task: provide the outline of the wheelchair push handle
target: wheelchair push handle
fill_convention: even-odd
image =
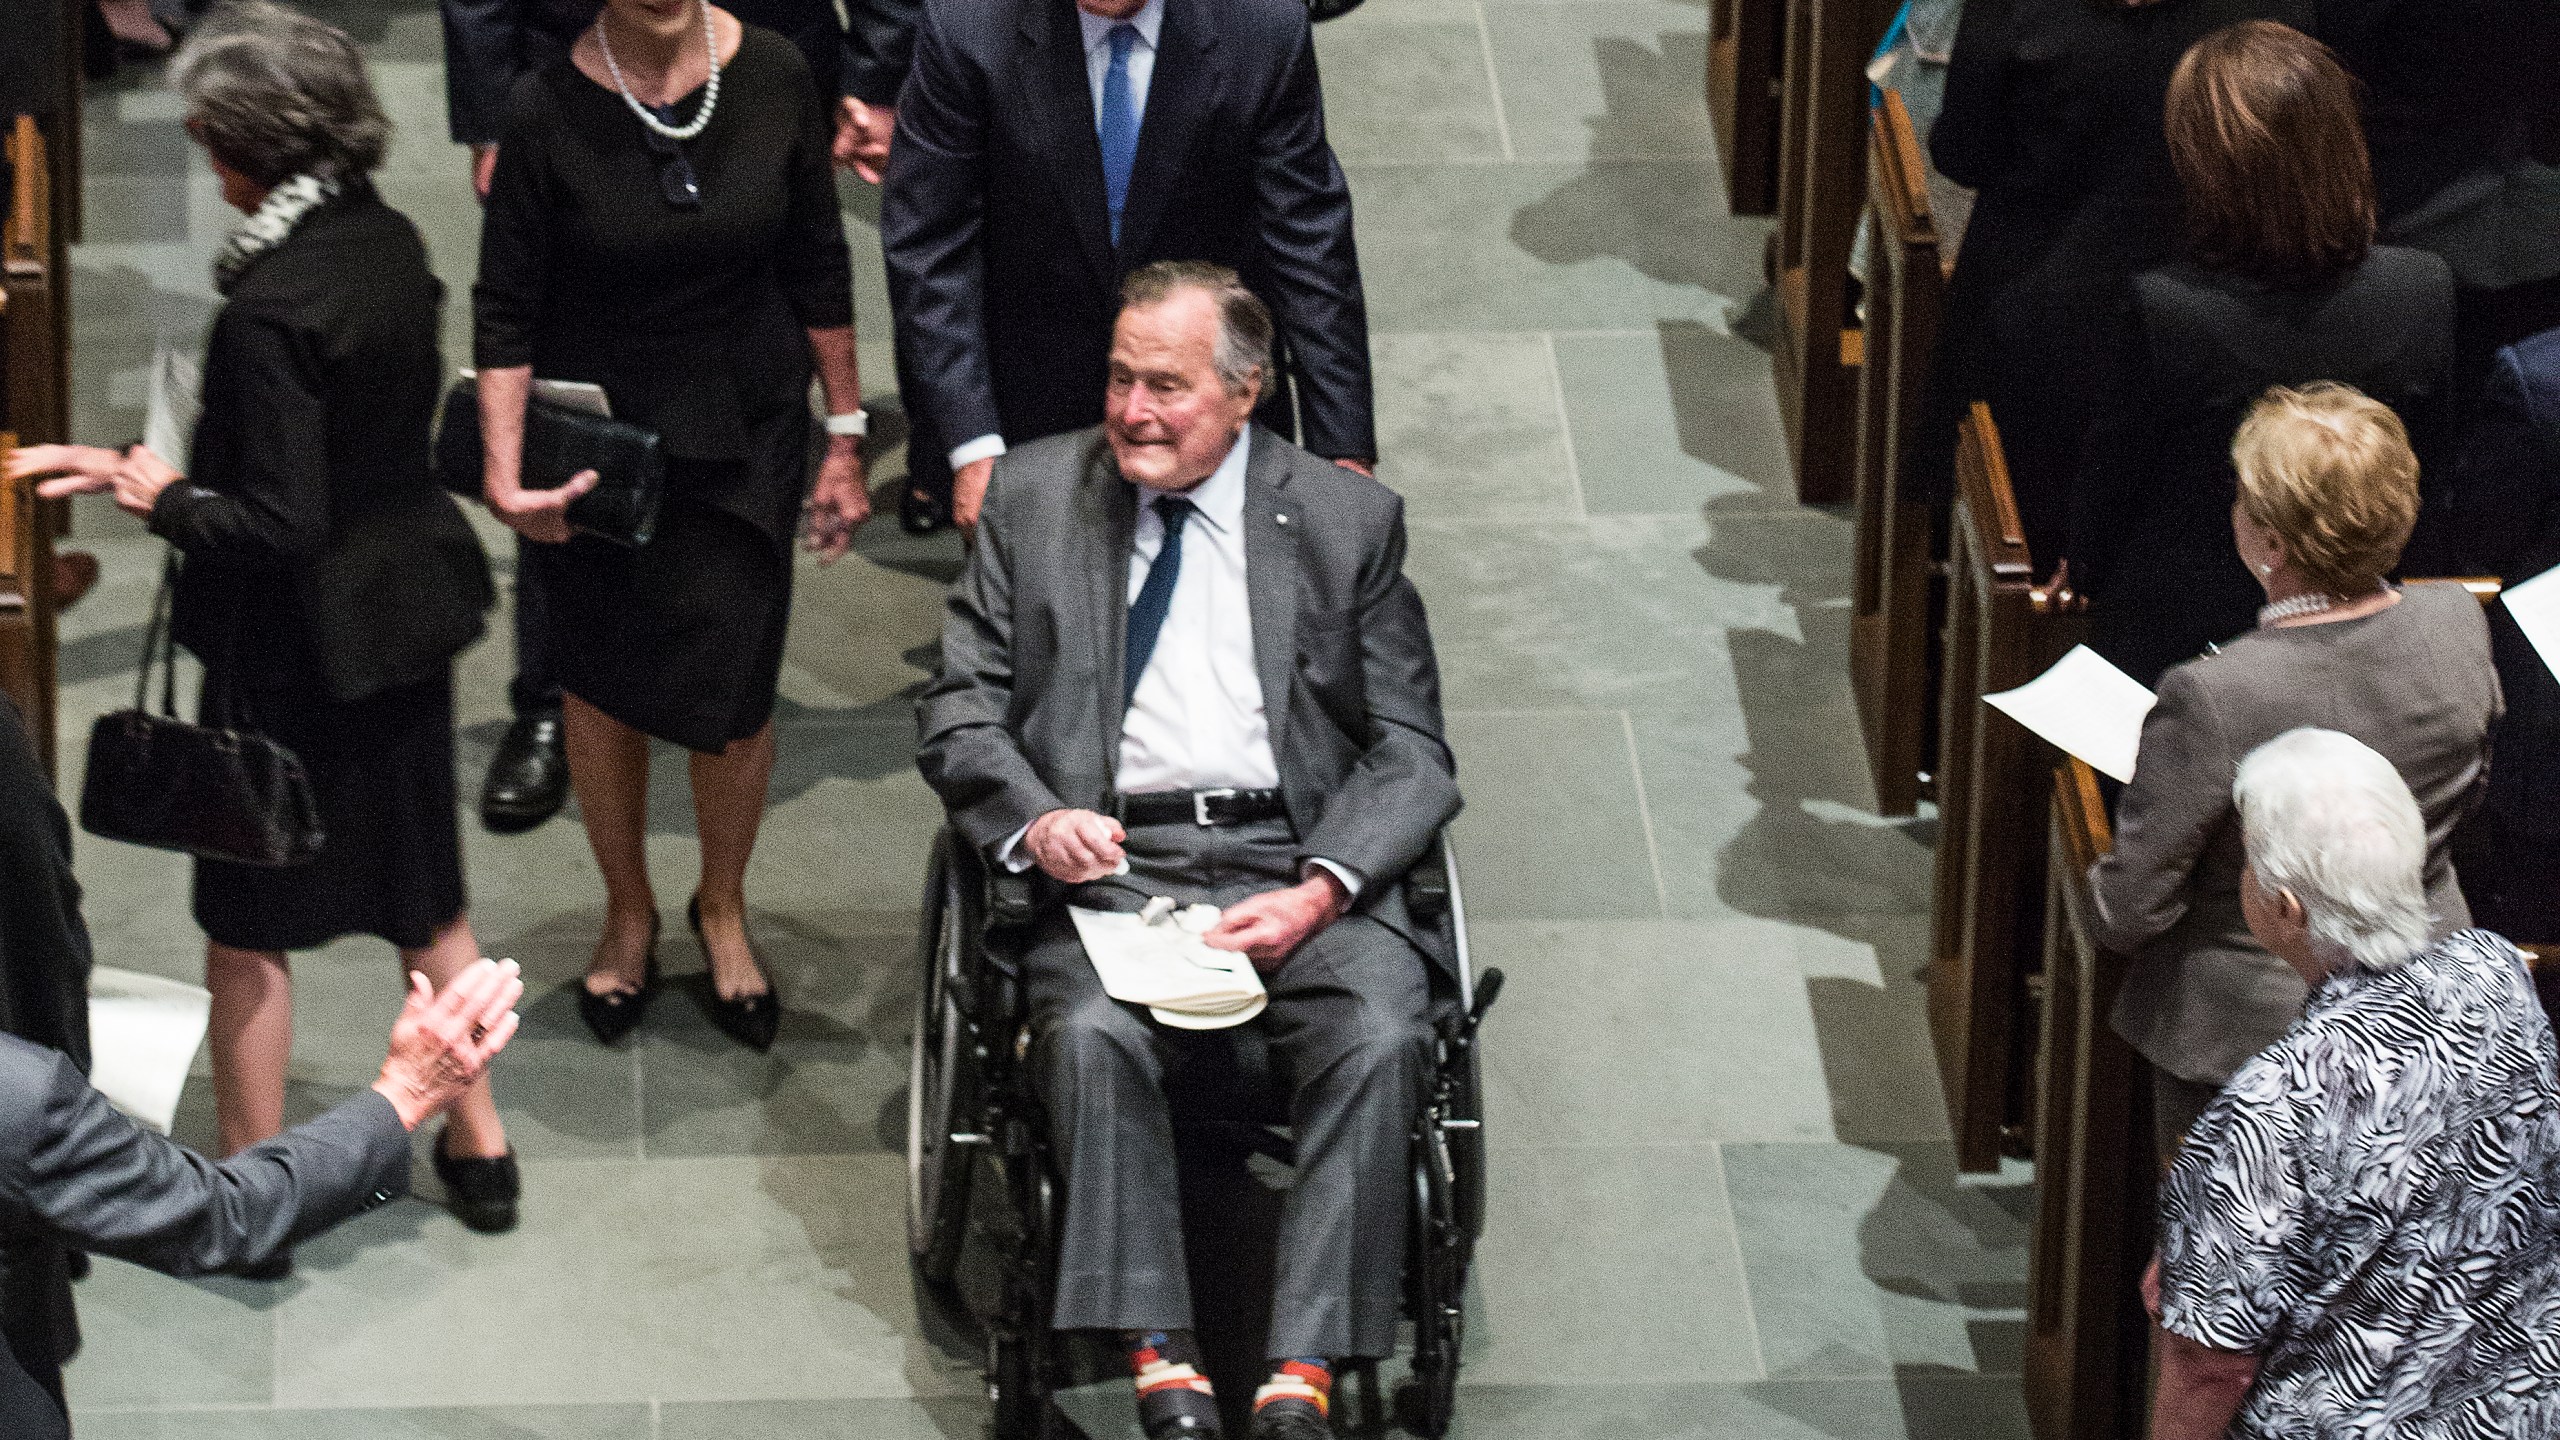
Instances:
[[[1474,988],[1473,1002],[1466,1017],[1466,1028],[1470,1036],[1479,1027],[1501,993],[1505,982],[1504,972],[1498,967],[1490,967],[1478,979]]]

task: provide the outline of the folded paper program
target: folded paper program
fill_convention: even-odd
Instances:
[[[1218,922],[1219,908],[1201,903],[1180,909],[1167,897],[1154,897],[1137,914],[1069,907],[1085,951],[1108,995],[1125,1003],[1147,1005],[1158,1022],[1180,1029],[1216,1029],[1240,1025],[1262,1011],[1267,999],[1258,975],[1245,954],[1208,947],[1201,938]]]
[[[92,970],[89,983],[91,1047],[94,1055],[91,1082],[119,1109],[154,1130],[168,1134],[192,1062],[207,1029],[211,996],[200,987],[151,975],[101,966]]]

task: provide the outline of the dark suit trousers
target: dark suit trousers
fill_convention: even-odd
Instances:
[[[1283,1206],[1267,1353],[1273,1357],[1382,1357],[1392,1353],[1398,1316],[1408,1193],[1408,1139],[1425,1068],[1429,990],[1425,958],[1404,939],[1366,916],[1349,915],[1309,940],[1267,984],[1268,1008],[1242,1028],[1196,1032],[1172,1029],[1105,995],[1067,916],[1060,912],[1026,959],[1035,1038],[1034,1075],[1049,1109],[1066,1195],[1054,1327],[1064,1330],[1192,1329],[1169,1093],[1192,1097],[1235,1082],[1239,1050],[1267,1041],[1271,1074],[1288,1098],[1297,1169]],[[1295,846],[1286,820],[1215,830],[1180,824],[1130,830],[1131,876],[1085,889],[1079,901],[1095,908],[1134,909],[1131,890],[1223,905],[1295,882]]]

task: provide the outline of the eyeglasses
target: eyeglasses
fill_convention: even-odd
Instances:
[[[681,211],[698,211],[702,205],[702,191],[698,177],[680,143],[643,126],[643,140],[658,163],[662,196],[670,208]],[[671,125],[676,124],[673,106],[649,107],[663,121]]]

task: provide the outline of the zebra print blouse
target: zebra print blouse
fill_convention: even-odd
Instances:
[[[2161,1230],[2163,1324],[2205,1346],[2259,1355],[2260,1373],[2229,1433],[2246,1440],[2444,1437],[2448,1440],[2560,1436],[2560,1088],[2553,1036],[2518,952],[2495,934],[2461,931],[2391,972],[2338,974],[2319,988],[2284,1037],[2241,1067],[2191,1131],[2163,1188]]]

